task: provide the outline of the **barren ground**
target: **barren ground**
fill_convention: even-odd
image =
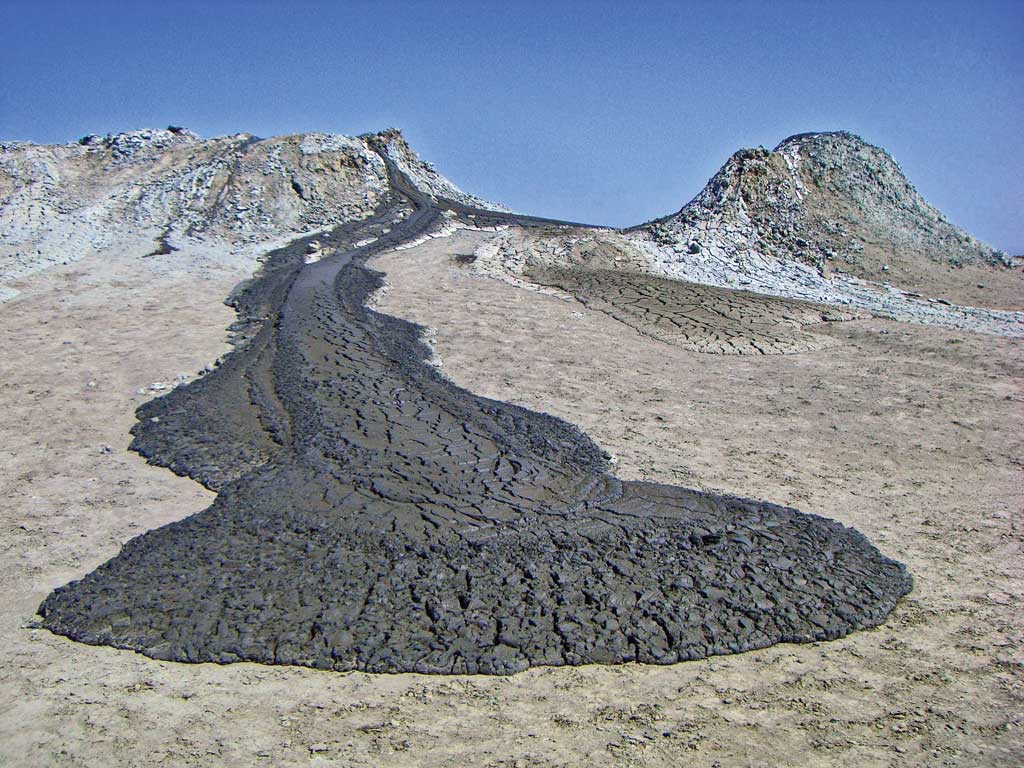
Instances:
[[[475,392],[546,410],[580,425],[619,459],[617,474],[724,491],[790,504],[855,526],[914,573],[916,587],[883,627],[829,643],[789,646],[665,667],[635,665],[532,670],[509,678],[349,674],[257,665],[186,665],[153,661],[132,653],[85,646],[25,626],[48,591],[109,559],[128,537],[205,508],[212,496],[195,483],[149,466],[126,450],[139,388],[195,371],[223,353],[231,311],[220,303],[243,273],[224,270],[199,279],[135,258],[88,259],[24,280],[19,298],[0,307],[0,494],[1,645],[0,765],[666,766],[1019,765],[1024,761],[1024,641],[1021,462],[1024,427],[1024,359],[1019,342],[875,320],[828,326],[839,346],[793,356],[719,357],[668,346],[581,305],[471,275],[450,254],[469,251],[480,234],[464,234],[379,258],[371,265],[387,271],[390,285],[378,308],[436,328],[436,348],[449,376]]]

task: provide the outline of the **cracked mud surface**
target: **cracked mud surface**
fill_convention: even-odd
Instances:
[[[606,313],[643,334],[697,352],[720,354],[789,354],[823,349],[835,343],[833,338],[813,332],[812,327],[827,322],[853,319],[854,314],[807,302],[791,301],[740,291],[608,269],[563,269],[547,267],[529,269],[525,276],[535,283],[565,291],[589,307]]]
[[[431,356],[415,325],[367,309],[364,302],[380,285],[380,275],[362,266],[368,256],[428,233],[442,219],[439,210],[398,180],[403,194],[384,202],[373,217],[320,238],[327,257],[304,265],[308,238],[271,254],[261,276],[233,298],[240,313],[235,352],[214,373],[141,407],[134,446],[148,458],[220,491],[210,509],[129,541],[120,554],[81,580],[58,589],[40,606],[44,627],[83,642],[135,649],[154,658],[185,661],[256,661],[342,670],[509,673],[532,666],[635,661],[667,663],[791,642],[831,639],[881,622],[912,583],[903,566],[881,555],[861,534],[836,522],[775,505],[658,484],[620,481],[606,472],[606,458],[591,440],[565,421],[462,391],[424,362]]]

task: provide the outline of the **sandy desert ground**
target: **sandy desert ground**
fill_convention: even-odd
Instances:
[[[578,424],[618,458],[616,473],[768,499],[838,519],[863,531],[888,555],[908,563],[916,586],[884,626],[843,639],[673,665],[534,669],[511,677],[344,674],[258,665],[185,665],[154,661],[130,652],[84,646],[30,627],[36,607],[50,590],[95,568],[134,535],[205,508],[212,494],[125,451],[140,390],[202,368],[223,353],[231,311],[220,303],[244,272],[223,267],[197,276],[133,254],[89,258],[23,280],[16,300],[0,305],[0,510],[0,576],[2,580],[0,765],[147,766],[151,765],[524,766],[1016,766],[1024,763],[1024,609],[1022,441],[1024,430],[1024,362],[1020,342],[879,320],[832,324],[825,331],[841,342],[825,350],[790,356],[724,357],[694,353],[640,336],[632,329],[576,303],[476,276],[453,260],[487,235],[464,233],[375,259],[390,283],[377,308],[428,325],[447,375],[478,393],[545,410]]]

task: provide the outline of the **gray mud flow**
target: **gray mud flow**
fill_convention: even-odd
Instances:
[[[430,366],[418,326],[369,310],[364,304],[383,279],[364,265],[369,255],[423,234],[438,224],[442,207],[479,224],[537,225],[551,222],[471,209],[425,198],[391,165],[394,194],[370,219],[343,225],[320,239],[326,259],[305,265],[306,239],[270,254],[260,274],[230,298],[238,313],[233,351],[213,373],[139,408],[133,448],[152,462],[194,478],[219,492],[208,510],[134,538],[112,559],[85,577],[55,590],[40,606],[43,627],[82,642],[136,650],[153,658],[193,662],[249,661],[375,672],[510,673],[535,665],[636,662],[667,663],[791,642],[828,639],[880,623],[912,585],[904,566],[884,557],[863,535],[834,521],[765,503],[663,485],[619,481],[608,472],[606,455],[579,429],[552,417],[474,395],[452,384]]]

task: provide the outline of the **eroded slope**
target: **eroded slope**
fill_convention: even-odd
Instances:
[[[368,218],[390,192],[385,157],[398,159],[404,171],[430,190],[485,209],[498,206],[465,194],[415,154],[396,129],[359,137],[314,133],[264,139],[244,134],[203,139],[188,130],[173,127],[163,130],[138,130],[101,137],[90,135],[71,145],[38,145],[26,142],[0,142],[0,283],[10,283],[56,264],[65,264],[88,255],[117,249],[157,258],[168,269],[215,263],[250,265],[270,249],[297,236]],[[15,295],[14,289],[0,287],[0,300]]]

